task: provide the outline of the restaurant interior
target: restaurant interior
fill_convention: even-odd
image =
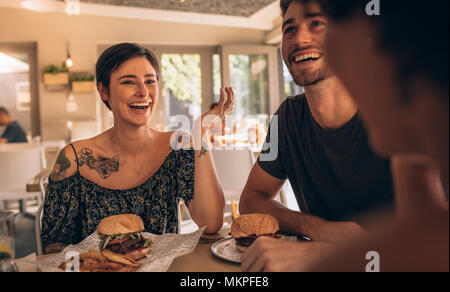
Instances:
[[[236,94],[232,121],[226,124],[225,133],[216,134],[213,152],[214,163],[225,194],[226,206],[224,228],[237,216],[237,204],[247,178],[265,139],[271,117],[285,98],[302,92],[302,88],[295,85],[282,60],[280,52],[282,18],[279,11],[279,0],[177,0],[169,1],[149,0],[121,1],[99,0],[0,0],[0,106],[6,108],[13,119],[22,126],[27,136],[27,142],[0,144],[0,226],[3,238],[9,237],[11,242],[0,242],[0,252],[11,252],[15,258],[42,254],[39,237],[42,208],[48,176],[61,149],[69,143],[93,137],[113,126],[112,114],[103,104],[96,87],[95,76],[95,64],[101,53],[112,45],[123,42],[137,43],[154,52],[161,64],[160,99],[149,126],[160,131],[180,129],[177,116],[187,116],[191,121],[219,101],[221,86],[232,86]],[[198,229],[180,201],[180,233],[191,233]],[[276,199],[293,210],[298,207],[288,182]],[[6,128],[0,126],[0,135]]]

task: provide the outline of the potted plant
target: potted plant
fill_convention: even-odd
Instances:
[[[46,85],[67,85],[69,82],[69,76],[68,69],[65,65],[65,63],[62,64],[64,65],[60,68],[54,65],[50,65],[44,68],[44,75],[43,77],[45,86]]]
[[[94,76],[91,74],[81,73],[77,73],[79,74],[73,74],[71,79],[72,87],[72,92],[94,92],[96,87],[95,85]]]

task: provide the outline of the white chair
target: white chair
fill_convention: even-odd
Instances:
[[[221,182],[227,204],[227,208],[226,212],[229,212],[229,205],[231,201],[238,202],[245,186],[252,168],[256,160],[255,154],[252,150],[248,149],[220,150],[212,150],[212,154],[218,175]],[[283,188],[275,199],[285,205],[286,203],[284,189]]]
[[[48,180],[48,178],[50,174],[50,172],[48,172],[41,177],[39,182],[41,197],[42,199],[38,210],[35,217],[35,231],[36,239],[37,255],[43,255],[43,248],[41,238],[41,234],[42,220],[43,210],[45,202],[45,195],[46,191],[45,184]]]
[[[37,147],[36,145],[29,144],[27,145],[9,145],[0,149],[0,202],[3,202],[7,200],[17,200],[21,202],[21,212],[25,212],[22,201],[33,198],[38,198],[38,202],[40,205],[42,199],[40,192],[26,192],[26,186],[27,182],[39,173],[46,166],[44,154],[41,147]]]
[[[212,154],[217,173],[223,189],[226,200],[238,201],[243,190],[247,182],[248,177],[255,161],[253,154],[249,149],[218,150],[217,150],[212,150]]]
[[[255,161],[254,153],[248,149],[240,149],[226,150],[212,149],[212,155],[219,180],[223,189],[226,204],[225,209],[225,222],[231,221],[232,215],[231,202],[235,202],[237,204],[248,179],[248,177]]]
[[[32,143],[3,143],[1,144],[0,145],[0,151],[6,151],[22,149],[29,149],[38,147],[38,146]]]

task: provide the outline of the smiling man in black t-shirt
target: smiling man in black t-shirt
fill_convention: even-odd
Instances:
[[[283,18],[282,35],[282,53],[284,61],[297,84],[304,87],[306,94],[287,98],[280,107],[272,120],[266,143],[258,160],[251,172],[246,186],[241,197],[239,209],[241,213],[269,213],[279,220],[281,231],[305,235],[315,241],[338,242],[349,240],[364,232],[356,220],[358,214],[392,203],[393,191],[389,161],[377,157],[368,144],[367,136],[352,98],[342,84],[329,69],[324,57],[324,45],[327,28],[327,20],[318,2],[313,0],[281,0],[281,7]],[[288,248],[278,247],[274,241],[269,241],[276,246],[265,246],[273,253],[267,253],[266,257],[274,256],[286,271],[291,262],[296,264],[303,259],[295,259],[295,244]],[[302,213],[285,208],[274,200],[287,178],[290,182]],[[258,255],[252,255],[247,252],[242,259],[242,267],[244,271],[264,271],[267,260]]]

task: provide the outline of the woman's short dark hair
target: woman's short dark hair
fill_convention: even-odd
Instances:
[[[369,18],[378,29],[379,37],[379,44],[382,50],[393,58],[396,62],[398,80],[401,86],[407,85],[413,77],[424,77],[448,93],[449,71],[449,0],[423,1],[389,0],[380,0],[380,15],[367,16],[366,7],[370,1],[366,0],[322,0],[322,6],[330,19],[338,22],[359,16]]]
[[[96,65],[96,73],[97,87],[100,82],[107,89],[109,94],[110,80],[111,76],[113,72],[119,68],[123,63],[132,58],[139,56],[145,57],[150,63],[156,71],[157,79],[159,81],[160,71],[159,63],[156,57],[152,52],[145,48],[137,44],[133,43],[121,43],[108,48],[104,51],[99,58]],[[112,109],[106,100],[102,100],[110,111]]]

